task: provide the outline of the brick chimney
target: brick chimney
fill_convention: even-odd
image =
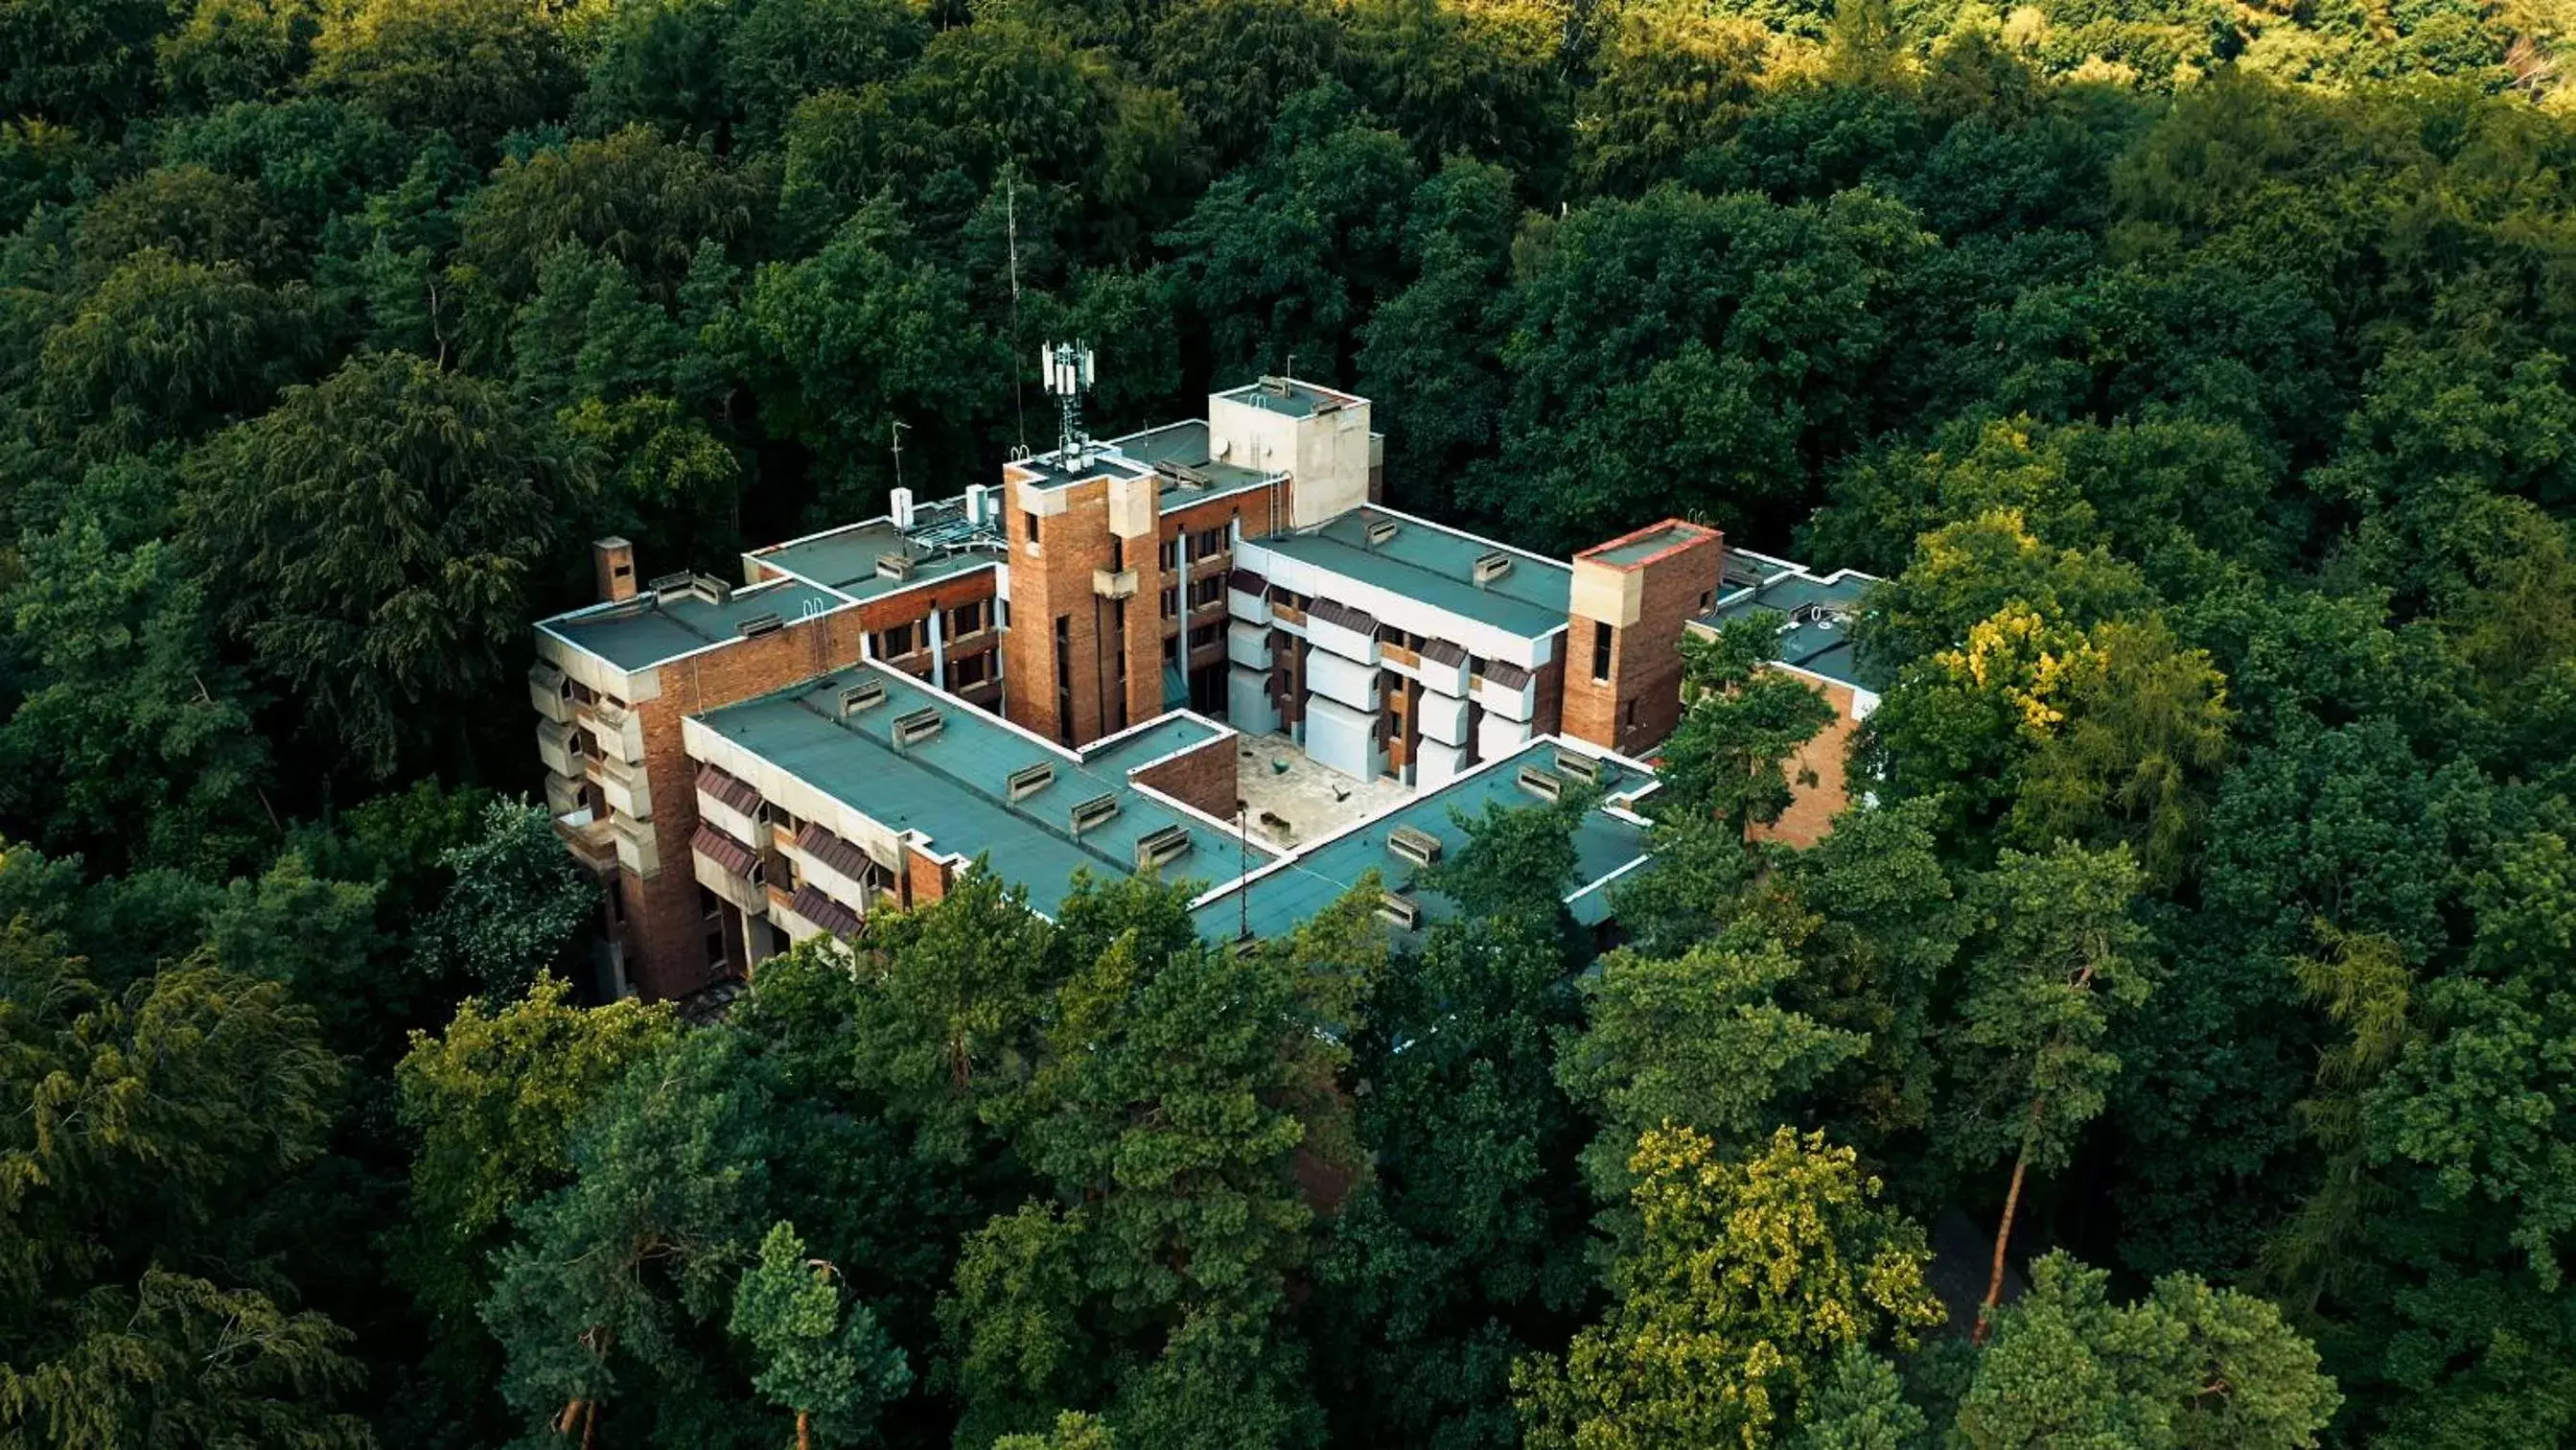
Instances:
[[[637,593],[633,548],[629,541],[620,536],[598,539],[593,546],[600,598],[606,603],[632,599]]]

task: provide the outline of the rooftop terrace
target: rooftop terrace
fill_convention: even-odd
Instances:
[[[1164,872],[1174,879],[1222,880],[1278,860],[1277,853],[1136,788],[1127,772],[1171,752],[1231,734],[1222,727],[1194,716],[1163,717],[1134,732],[1096,744],[1084,760],[895,670],[868,664],[698,716],[698,723],[890,829],[919,833],[936,854],[988,858],[998,876],[1027,888],[1033,908],[1054,916],[1079,869],[1107,877],[1133,875],[1137,839],[1166,826],[1181,826],[1192,847]],[[893,743],[893,721],[925,707],[941,711],[943,728],[931,739],[900,747]],[[841,690],[865,677],[886,682],[886,701],[842,719],[837,714]],[[1076,837],[1067,824],[1071,806],[1105,794],[1119,803],[1116,815]],[[1055,766],[1052,783],[1016,802],[1009,799],[1010,775],[1039,762]]]
[[[1567,626],[1572,571],[1567,564],[1512,550],[1471,534],[1371,506],[1348,511],[1314,528],[1255,540],[1256,547],[1343,577],[1366,582],[1437,608],[1524,638],[1536,639]],[[1500,578],[1481,585],[1474,580],[1476,561],[1499,550],[1510,555],[1514,567]],[[1369,526],[1381,520],[1397,525],[1393,536],[1373,546],[1368,539]]]
[[[729,598],[718,600],[697,592],[680,592],[664,598],[648,591],[631,600],[586,608],[540,622],[539,628],[629,674],[649,669],[694,651],[737,638],[740,624],[769,613],[788,623],[841,606],[843,599],[801,580],[791,579],[734,589]]]
[[[1301,854],[1233,889],[1220,888],[1202,899],[1193,912],[1203,935],[1220,940],[1234,940],[1247,920],[1252,933],[1265,937],[1284,934],[1353,888],[1370,869],[1378,870],[1387,890],[1416,895],[1429,922],[1455,917],[1455,905],[1435,893],[1417,891],[1418,868],[1390,853],[1387,839],[1397,827],[1411,827],[1439,839],[1445,854],[1454,853],[1468,837],[1451,812],[1479,820],[1489,802],[1517,808],[1541,803],[1517,783],[1523,765],[1555,770],[1559,753],[1591,755],[1542,739],[1303,850]],[[1604,805],[1587,813],[1575,834],[1579,884],[1569,904],[1579,922],[1598,923],[1608,915],[1607,886],[1646,860],[1645,829],[1623,805],[1653,784],[1649,773],[1608,760],[1600,761]]]

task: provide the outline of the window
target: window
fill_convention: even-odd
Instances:
[[[876,657],[884,659],[898,659],[909,655],[922,647],[921,632],[918,622],[908,621],[887,628],[876,635],[874,645]]]
[[[1060,742],[1070,746],[1073,738],[1073,726],[1071,709],[1072,697],[1070,682],[1070,615],[1058,615],[1054,624],[1055,667],[1057,691],[1058,734]]]
[[[1125,539],[1113,533],[1110,539],[1110,549],[1109,572],[1114,574],[1125,571]]]
[[[1621,712],[1621,726],[1623,730],[1635,728],[1636,707],[1637,703],[1633,698],[1623,702]]]
[[[1592,676],[1595,681],[1606,683],[1610,676],[1611,661],[1612,627],[1605,622],[1595,621],[1594,626],[1593,645]]]
[[[1166,619],[1176,618],[1179,613],[1180,587],[1175,585],[1162,589],[1160,597],[1160,617]]]
[[[952,660],[950,664],[950,689],[961,689],[985,683],[992,678],[993,654],[987,652]]]
[[[1177,569],[1179,562],[1179,541],[1177,537],[1162,541],[1159,548],[1158,562],[1161,569],[1167,572]]]
[[[1215,573],[1194,581],[1189,585],[1190,607],[1193,612],[1221,606],[1224,601],[1226,578],[1223,573]]]
[[[1191,552],[1194,558],[1204,558],[1210,555],[1227,551],[1230,547],[1228,527],[1221,526],[1213,529],[1201,531],[1193,535]]]
[[[1223,625],[1211,624],[1192,629],[1189,634],[1189,644],[1192,651],[1210,648],[1221,644]]]
[[[1713,599],[1713,591],[1703,591],[1700,595],[1698,601],[1698,613],[1705,614],[1712,607]]]
[[[1165,637],[1162,641],[1162,655],[1165,664],[1175,664],[1179,663],[1180,645],[1180,636],[1176,634]]]
[[[761,807],[761,818],[767,824],[781,828],[793,835],[801,831],[804,822],[774,802],[764,801]]]
[[[949,633],[952,638],[963,638],[979,632],[985,627],[985,608],[983,600],[966,602],[950,610],[948,619]]]
[[[1034,511],[1024,511],[1025,535],[1027,543],[1033,552],[1038,548],[1040,541],[1040,524],[1039,517]]]

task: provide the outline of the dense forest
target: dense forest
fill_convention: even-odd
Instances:
[[[0,0],[0,1447],[27,1447],[1570,1447],[2544,1447],[2576,1438],[2576,614],[2576,107],[2558,81],[2567,12],[2516,0],[971,0]],[[1286,368],[1375,398],[1395,504],[1559,553],[1674,513],[1756,548],[1878,574],[1861,641],[1884,698],[1856,745],[1873,790],[1812,850],[1746,842],[1787,800],[1782,761],[1823,722],[1753,626],[1693,648],[1696,700],[1668,755],[1654,867],[1621,887],[1615,947],[1574,929],[1540,884],[1571,872],[1565,809],[1492,813],[1440,873],[1465,917],[1392,954],[1356,905],[1245,953],[1199,943],[1171,887],[1098,883],[1045,922],[993,881],[770,963],[721,1021],[579,996],[593,894],[531,804],[527,621],[583,596],[587,539],[624,532],[656,573],[881,509],[892,477],[947,495],[1035,436],[1034,343],[1078,333],[1101,358],[1093,416],[1121,426],[1197,414],[1206,388]]]

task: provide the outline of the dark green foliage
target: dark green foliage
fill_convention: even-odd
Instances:
[[[2542,1447],[2575,1436],[2565,991],[2576,768],[2576,314],[2566,16],[2529,0],[2356,3],[1352,0],[0,0],[0,1039],[17,1117],[0,1210],[0,1446],[596,1444],[774,1450],[798,1419],[825,1443],[1041,1447],[1735,1441],[1812,1450],[2041,1443]],[[1054,429],[1027,354],[1064,335],[1098,349],[1100,434],[1191,416],[1206,390],[1282,369],[1374,399],[1391,504],[1562,554],[1676,513],[1725,528],[1731,547],[1884,576],[1862,608],[1855,804],[1813,848],[1765,840],[1826,707],[1769,659],[1768,620],[1692,644],[1693,693],[1651,796],[1656,863],[1617,881],[1615,941],[1574,923],[1573,808],[1488,813],[1435,873],[1459,913],[1390,961],[1356,898],[1286,945],[1211,952],[1160,886],[1092,884],[1047,923],[976,872],[941,905],[771,959],[719,1024],[586,1000],[597,893],[528,805],[527,622],[587,598],[590,537],[624,534],[648,569],[734,572],[743,547],[880,512],[893,483],[947,497]],[[2005,1267],[2035,1284],[1979,1352],[1780,1313],[1740,1340],[1744,1299],[1679,1291],[1687,1265],[1746,1264],[1705,1216],[1655,1226],[1627,1198],[1641,1138],[1718,1184],[1761,1164],[1827,1199],[1872,1176],[1913,1220],[1994,1224],[2024,1163]],[[1789,1357],[1654,1380],[1662,1332]]]

